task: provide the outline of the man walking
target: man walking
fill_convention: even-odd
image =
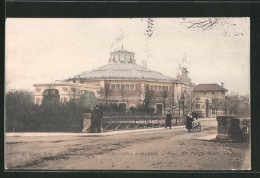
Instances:
[[[168,112],[165,119],[165,128],[169,127],[171,129],[172,122],[171,119],[172,121],[172,116],[169,110]]]

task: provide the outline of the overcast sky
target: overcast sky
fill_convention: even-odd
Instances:
[[[95,69],[108,63],[109,53],[124,46],[124,49],[135,53],[135,58],[138,64],[143,65],[143,60],[146,60],[148,69],[149,68],[175,78],[179,71],[179,66],[187,67],[193,83],[197,84],[206,83],[219,83],[224,82],[224,87],[231,91],[235,91],[241,94],[250,94],[250,18],[224,18],[220,19],[214,28],[205,30],[196,28],[188,28],[191,24],[183,22],[201,22],[206,19],[157,18],[153,18],[148,28],[149,19],[97,19],[69,18],[71,19],[49,18],[42,19],[32,18],[8,18],[6,22],[6,73],[7,89],[26,89],[33,90],[33,83],[52,82],[72,77],[82,72]],[[146,33],[147,30],[151,32]]]

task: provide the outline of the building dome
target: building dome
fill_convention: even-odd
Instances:
[[[132,52],[127,51],[123,49],[123,46],[122,49],[117,51],[111,52],[110,55],[109,63],[136,63],[135,59],[134,58],[134,53]]]
[[[92,71],[84,72],[74,77],[74,78],[87,79],[145,79],[156,80],[171,81],[175,80],[171,77],[167,76],[163,74],[149,69],[140,65],[136,64],[136,60],[134,58],[134,54],[133,52],[129,52],[123,49],[110,53],[110,58],[107,65],[105,65],[99,68]]]
[[[174,79],[161,73],[154,71],[136,64],[132,63],[110,63],[106,65],[94,70],[89,72],[85,72],[78,75],[74,78],[93,79],[102,79],[100,78],[107,79],[144,79],[173,81]]]

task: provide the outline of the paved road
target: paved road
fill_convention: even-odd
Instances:
[[[5,166],[10,170],[16,169],[45,170],[220,170],[243,169],[248,168],[248,164],[245,160],[245,154],[248,154],[249,146],[246,144],[236,143],[211,142],[207,141],[195,140],[195,138],[217,133],[216,128],[217,122],[213,119],[201,120],[202,126],[202,131],[189,133],[185,128],[167,129],[137,133],[129,133],[100,137],[86,137],[64,136],[38,137],[6,137],[5,160]]]

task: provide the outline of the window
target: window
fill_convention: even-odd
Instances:
[[[135,85],[133,84],[111,84],[110,87],[111,89],[115,89],[120,90],[118,89],[123,89],[130,90],[128,89],[133,90],[135,89]]]
[[[115,89],[115,84],[111,84],[111,89]]]
[[[200,104],[196,104],[195,107],[196,105],[196,109],[200,109]]]
[[[68,91],[68,88],[66,87],[62,87],[63,91],[66,92]]]
[[[150,85],[150,89],[153,90],[164,91],[168,91],[169,87],[168,89],[168,86],[162,86],[154,85]]]
[[[135,87],[134,86],[134,84],[130,84],[130,88],[132,91]]]
[[[162,90],[167,91],[168,91],[168,86],[162,86]]]
[[[75,88],[71,88],[71,91],[75,92],[77,89]]]
[[[41,88],[36,88],[36,92],[40,92],[41,90]]]
[[[215,94],[215,92],[212,92],[212,94]]]
[[[201,99],[198,97],[196,98],[194,99],[198,101]]]
[[[203,92],[203,94],[206,94],[206,92]]]

